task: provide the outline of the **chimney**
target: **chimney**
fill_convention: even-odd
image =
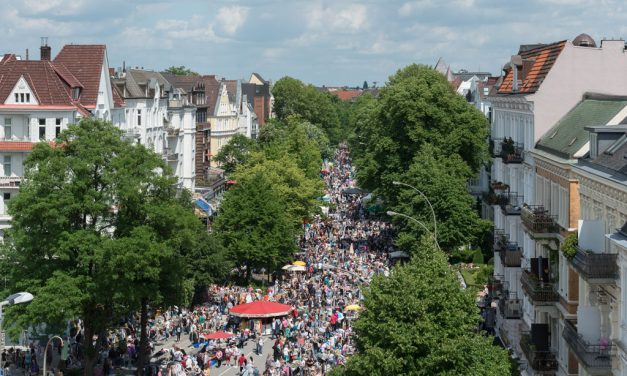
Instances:
[[[27,60],[29,60],[29,51],[27,47],[26,51],[26,55],[25,53],[26,59]]]
[[[50,61],[51,59],[51,48],[47,43],[47,37],[41,37],[40,58],[40,60],[45,61]]]

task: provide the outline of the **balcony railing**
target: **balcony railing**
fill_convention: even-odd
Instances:
[[[166,131],[168,136],[177,136],[179,133],[179,128],[177,128],[171,125],[171,124],[167,124],[165,125],[165,129]]]
[[[521,215],[521,210],[523,203],[523,196],[518,195],[516,192],[510,192],[508,193],[503,193],[498,195],[500,198],[499,204],[502,210],[505,215]]]
[[[593,345],[587,342],[579,335],[575,326],[570,320],[565,320],[565,326],[562,335],[571,350],[581,362],[589,374],[596,375],[600,375],[611,374],[612,366],[612,345],[608,340],[605,344]]]
[[[498,305],[499,311],[504,318],[509,319],[521,319],[522,315],[522,305],[520,299],[511,298],[507,297],[509,293],[506,291],[502,298],[499,300]]]
[[[555,289],[554,283],[541,281],[536,275],[527,270],[524,270],[521,276],[522,289],[533,302],[535,305],[551,304],[555,302],[559,301],[559,296]]]
[[[503,280],[504,276],[502,275],[492,275],[488,276],[488,283],[487,285],[489,294],[493,297],[502,296],[504,289],[504,282]]]
[[[531,367],[538,372],[547,372],[556,371],[558,368],[558,363],[556,359],[555,353],[549,350],[538,350],[532,342],[529,332],[523,332],[521,337],[520,344],[522,352],[524,353]]]
[[[22,181],[23,181],[23,177],[17,176],[0,176],[0,187],[7,188],[19,188]]]
[[[166,151],[164,154],[165,159],[168,161],[174,161],[178,160],[178,153],[177,153],[173,151]]]
[[[537,235],[548,234],[555,234],[559,232],[559,227],[556,222],[556,216],[550,215],[544,206],[528,206],[522,208],[521,215],[522,220],[525,227],[528,231]]]
[[[500,146],[500,156],[504,163],[522,163],[524,160],[524,144],[515,142],[510,138],[501,141]]]
[[[601,282],[617,279],[619,273],[617,261],[617,254],[599,253],[590,252],[577,247],[577,253],[570,260],[572,265],[585,280],[592,282],[596,281]]]
[[[498,252],[504,247],[508,240],[504,230],[502,229],[494,229],[493,232],[493,247],[495,252]]]
[[[508,241],[500,252],[500,256],[502,264],[507,267],[520,267],[521,265],[522,250],[517,243]]]

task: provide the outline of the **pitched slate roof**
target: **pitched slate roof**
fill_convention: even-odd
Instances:
[[[516,94],[520,93],[525,94],[530,94],[537,91],[563,49],[567,41],[562,41],[526,50],[521,49],[520,56],[522,60],[532,60],[533,64],[527,75],[519,85],[517,93],[512,91],[513,77],[514,73],[512,69],[508,70],[498,91],[499,94]],[[517,78],[521,79],[520,73]]]
[[[72,106],[73,104],[69,94],[69,87],[61,78],[53,67],[52,63],[48,61],[32,60],[17,60],[14,58],[3,58],[0,68],[0,103],[4,103],[21,77],[25,79],[40,105],[55,105]]]
[[[100,85],[101,72],[105,57],[105,45],[65,45],[55,58],[53,62],[63,64],[84,87],[82,91],[79,99],[82,105],[89,108],[96,105],[97,98]]]
[[[593,96],[584,99],[559,120],[550,130],[541,137],[536,146],[539,149],[560,157],[568,159],[575,157],[575,155],[589,140],[589,133],[584,127],[594,125],[607,125],[621,110],[627,106],[627,97],[609,97],[605,98]]]

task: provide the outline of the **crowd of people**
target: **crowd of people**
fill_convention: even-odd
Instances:
[[[214,285],[209,287],[209,302],[191,309],[174,307],[162,312],[153,312],[148,324],[150,363],[145,370],[147,375],[170,376],[208,375],[214,369],[226,366],[235,367],[241,376],[265,375],[289,376],[296,375],[322,375],[335,366],[342,365],[355,350],[351,322],[358,316],[363,298],[363,289],[377,273],[387,275],[390,265],[388,254],[393,250],[393,234],[389,224],[376,219],[369,212],[362,191],[355,189],[354,172],[348,151],[340,147],[332,162],[327,162],[321,171],[326,187],[325,198],[330,211],[304,224],[304,233],[300,241],[301,252],[296,257],[306,265],[295,273],[289,270],[276,278],[274,284],[262,290],[248,287]],[[132,366],[139,356],[139,317],[130,317],[116,330],[109,331],[103,339],[96,374],[110,375],[116,367]],[[274,301],[293,306],[293,311],[287,316],[265,319],[261,326],[259,321],[243,320],[228,314],[234,306],[259,300]],[[79,321],[75,321],[69,329],[70,346],[63,359],[81,359],[80,349],[75,344],[80,342],[81,329]],[[203,335],[220,330],[233,333],[233,337],[221,340],[206,340]],[[253,342],[255,355],[243,353],[244,345]],[[182,344],[182,339],[191,343],[191,347]],[[10,359],[15,362],[29,362]]]

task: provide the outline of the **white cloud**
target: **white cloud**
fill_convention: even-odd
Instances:
[[[416,11],[420,9],[431,7],[435,5],[433,0],[418,0],[414,1],[405,2],[398,10],[398,14],[402,17],[406,17],[412,15]]]
[[[59,16],[66,16],[78,14],[87,8],[87,1],[83,0],[23,0],[22,4],[24,5],[23,10],[35,14],[43,14]]]
[[[284,53],[285,49],[281,48],[267,48],[262,51],[262,53],[263,57],[270,60],[273,60],[278,58]]]
[[[216,18],[216,22],[221,26],[221,30],[226,34],[231,36],[235,34],[240,27],[244,24],[247,19],[249,11],[249,8],[237,5],[235,6],[229,6],[221,7],[218,11]]]
[[[325,29],[331,31],[355,33],[364,29],[367,25],[367,18],[368,14],[366,6],[359,4],[350,4],[346,6],[339,6],[325,7],[321,4],[315,4],[309,11],[307,15],[308,29],[319,30]]]

